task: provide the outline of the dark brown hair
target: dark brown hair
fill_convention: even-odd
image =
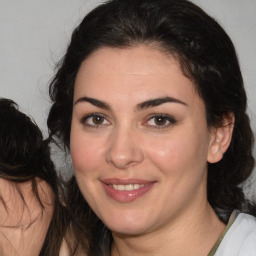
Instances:
[[[48,145],[49,141],[48,140],[44,140],[41,132],[37,125],[26,115],[19,111],[17,104],[13,100],[1,98],[0,103],[0,177],[10,182],[17,191],[26,208],[26,201],[18,185],[22,183],[31,183],[33,192],[42,209],[43,213],[45,205],[42,201],[38,186],[37,178],[46,182],[51,188],[54,198],[54,205],[49,206],[54,208],[52,219],[48,233],[40,255],[42,256],[57,255],[56,244],[59,247],[62,241],[62,230],[65,225],[62,221],[61,214],[66,213],[60,203],[58,194],[59,188],[57,175],[52,161],[50,155],[50,149]],[[48,238],[53,238],[52,232],[56,233],[57,229],[59,234],[55,239],[55,243],[53,247]],[[7,212],[9,211],[5,203],[4,198],[0,196],[0,201]]]
[[[80,25],[74,30],[70,44],[64,57],[57,67],[57,72],[50,85],[50,96],[53,103],[48,118],[48,124],[51,139],[62,141],[68,150],[69,145],[73,98],[74,85],[77,73],[81,64],[88,56],[102,47],[124,48],[131,47],[141,44],[149,45],[154,44],[161,50],[172,55],[178,59],[184,74],[192,81],[199,95],[203,100],[205,105],[207,122],[209,127],[219,127],[223,125],[223,118],[233,112],[235,119],[233,137],[229,148],[220,162],[213,164],[208,164],[208,200],[214,209],[228,214],[234,209],[244,210],[246,201],[240,184],[248,178],[252,171],[254,164],[252,154],[253,136],[248,117],[246,113],[247,99],[235,49],[229,37],[219,24],[201,9],[187,0],[113,0],[101,5],[88,14],[82,21]],[[84,233],[84,237],[88,237],[89,251],[87,255],[100,255],[103,251],[99,248],[99,254],[96,251],[93,236],[105,238],[107,230],[92,212],[80,193],[74,178],[70,183],[72,188],[69,195],[69,200],[73,202],[70,206],[74,213],[74,218],[77,225],[74,229],[76,234],[86,231],[89,235]],[[108,251],[111,237],[104,243]],[[73,211],[79,207],[83,210],[77,215],[78,211]],[[227,220],[220,214],[220,218],[224,221]]]

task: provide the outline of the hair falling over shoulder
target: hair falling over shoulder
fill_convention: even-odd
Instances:
[[[11,100],[2,98],[0,101],[0,118],[1,122],[0,129],[0,177],[7,185],[9,184],[11,189],[15,191],[19,198],[13,199],[23,203],[26,210],[34,212],[36,210],[27,204],[31,202],[31,197],[36,199],[43,215],[47,208],[53,208],[52,219],[49,230],[40,255],[50,256],[57,255],[62,239],[64,232],[65,223],[63,217],[65,210],[60,203],[59,199],[60,195],[60,183],[57,177],[54,165],[50,156],[49,140],[44,140],[41,132],[37,125],[26,115],[19,111],[17,104]],[[27,199],[21,187],[31,187],[33,195]],[[8,214],[7,202],[0,192],[0,204],[4,207]],[[21,225],[18,220],[17,225]],[[33,222],[27,226],[33,225]],[[19,209],[16,209],[18,214]],[[5,223],[2,224],[5,228]]]

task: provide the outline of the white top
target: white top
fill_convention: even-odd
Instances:
[[[247,214],[239,213],[235,220],[228,230],[221,242],[214,256],[256,256],[256,218],[252,216]]]

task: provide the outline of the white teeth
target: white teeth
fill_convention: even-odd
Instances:
[[[133,184],[121,185],[113,184],[112,186],[115,190],[124,191],[129,191],[138,189],[145,186],[143,185],[145,184]]]
[[[130,191],[134,189],[134,186],[131,184],[126,185],[124,186],[125,190]]]
[[[140,185],[139,184],[135,184],[133,185],[134,189],[139,189],[140,187]],[[144,187],[144,185],[141,186]]]

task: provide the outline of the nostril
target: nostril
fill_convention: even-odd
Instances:
[[[133,166],[143,161],[144,157],[142,148],[143,149],[138,141],[137,136],[136,130],[131,129],[128,125],[119,125],[114,129],[109,138],[108,142],[109,147],[107,147],[106,155],[106,159],[107,163],[115,166],[116,168],[123,169]]]

